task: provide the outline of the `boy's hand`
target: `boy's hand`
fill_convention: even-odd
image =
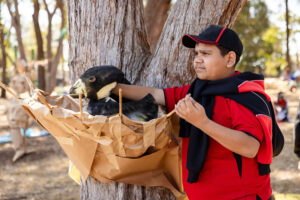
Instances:
[[[182,118],[191,124],[200,128],[202,124],[203,126],[207,121],[208,119],[203,106],[197,102],[188,94],[185,98],[182,99],[176,104],[175,109],[176,112],[179,117]]]

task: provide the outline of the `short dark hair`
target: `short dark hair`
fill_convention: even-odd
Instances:
[[[233,50],[230,50],[227,48],[220,45],[216,45],[216,46],[220,51],[220,52],[223,57],[229,53],[229,52]],[[236,57],[235,66],[236,66],[240,59],[240,56],[237,54],[236,53]]]

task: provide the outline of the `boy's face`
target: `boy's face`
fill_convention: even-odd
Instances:
[[[194,68],[198,78],[204,80],[216,80],[225,78],[231,75],[234,71],[234,62],[233,65],[229,64],[233,52],[229,53],[223,57],[221,54],[219,49],[214,45],[202,44],[204,43],[198,43],[195,47],[195,54],[194,63],[193,61]],[[231,56],[228,55],[230,54]]]

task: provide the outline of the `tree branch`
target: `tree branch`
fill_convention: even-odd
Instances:
[[[46,10],[49,18],[50,15],[51,17],[52,19],[52,17],[55,13],[58,7],[57,3],[56,1],[56,5],[53,11],[54,12],[50,12],[48,5],[46,1],[47,0],[43,0]]]

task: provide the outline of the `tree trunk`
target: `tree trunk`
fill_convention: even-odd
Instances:
[[[43,47],[43,40],[40,28],[39,21],[39,17],[40,5],[38,0],[34,0],[34,12],[32,16],[34,25],[34,29],[36,37],[37,47],[37,60],[39,61],[45,59]],[[42,90],[45,90],[46,83],[45,80],[45,68],[44,66],[39,64],[38,67],[38,78],[37,76],[38,84],[38,88]]]
[[[48,84],[46,86],[46,91],[50,93],[52,92],[56,85],[56,77],[57,69],[60,59],[62,55],[63,49],[63,39],[61,39],[60,38],[58,47],[56,53],[56,54],[51,64],[51,70],[48,75],[49,75],[47,79]]]
[[[69,40],[70,52],[69,61],[71,80],[74,81],[87,69],[93,66],[98,65],[110,64],[115,66],[122,70],[132,83],[137,79],[137,72],[141,70],[150,55],[149,44],[147,44],[145,26],[143,16],[143,5],[140,0],[108,1],[110,0],[80,1],[70,0],[68,3]]]
[[[48,65],[47,72],[49,73],[51,71],[52,55],[52,47],[51,49],[52,45],[52,21],[53,15],[49,15],[48,13],[48,27],[47,38],[46,36],[47,40],[47,47],[46,52],[48,61]]]
[[[47,41],[47,54],[48,64],[48,68],[47,72],[50,73],[51,69],[52,57],[52,20],[55,13],[58,7],[57,2],[56,0],[56,4],[54,9],[51,13],[50,11],[47,3],[46,0],[43,0],[47,13],[48,19],[48,24]]]
[[[14,9],[15,11],[13,13],[11,6],[10,0],[5,1],[7,2],[8,9],[11,16],[12,22],[12,24],[16,31],[16,36],[18,44],[18,48],[20,55],[20,57],[21,59],[26,61],[27,62],[25,51],[22,38],[22,31],[21,27],[20,16],[18,8],[18,2],[17,0],[13,0],[14,4]]]
[[[2,82],[7,85],[6,64],[7,66],[6,60],[7,56],[5,46],[4,28],[4,25],[2,23],[2,15],[1,17],[2,11],[2,2],[0,2],[0,37],[1,55],[1,59],[2,75]],[[1,89],[1,98],[6,98],[6,90],[4,88],[0,87]]]
[[[140,78],[135,83],[142,83],[149,86],[159,87],[160,88],[165,87],[178,86],[189,83],[196,77],[192,66],[193,54],[193,50],[184,47],[181,42],[181,37],[186,33],[197,35],[202,30],[210,24],[217,24],[232,27],[241,9],[247,1],[245,0],[226,0],[222,1],[214,0],[192,0],[186,1],[178,1],[172,8],[165,26],[156,48],[152,55],[148,60],[147,64],[140,71],[138,77]]]
[[[285,0],[286,12],[285,18],[286,22],[286,55],[287,67],[290,71],[291,69],[291,63],[289,49],[289,38],[290,34],[289,23],[289,15],[288,0]]]
[[[7,56],[4,42],[4,27],[1,23],[1,19],[0,20],[0,37],[1,53],[2,57],[1,61],[2,71],[2,82],[7,85],[7,81],[6,68],[6,60]],[[3,88],[1,88],[1,98],[6,98],[6,90]],[[1,18],[1,15],[0,17]]]
[[[145,9],[145,19],[147,34],[151,52],[152,52],[156,45],[168,16],[168,12],[170,8],[171,4],[171,0],[148,0]]]
[[[56,83],[56,77],[57,69],[60,59],[62,55],[63,49],[63,37],[59,39],[58,44],[59,42],[55,56],[52,59],[51,57],[51,62],[48,63],[50,67],[48,67],[48,73],[47,80],[46,91],[50,93],[52,92],[55,87]],[[56,5],[59,9],[61,13],[61,26],[60,31],[62,31],[65,26],[66,22],[65,5],[63,1],[64,0],[57,0],[57,1]]]
[[[164,87],[187,84],[195,77],[191,64],[193,57],[192,50],[185,48],[181,45],[181,38],[184,33],[198,34],[204,28],[211,23],[232,26],[240,10],[246,2],[246,0],[226,0],[222,1],[214,0],[186,0],[178,1],[172,8],[170,14],[158,43],[152,56],[147,40],[143,15],[143,0],[125,0],[121,1],[101,0],[85,1],[69,0],[67,7],[68,11],[69,33],[69,64],[72,83],[87,69],[93,66],[100,65],[114,65],[123,71],[128,79],[133,83],[158,87]],[[103,184],[90,177],[85,183],[81,184],[81,199],[91,199],[96,200],[105,199],[162,199],[167,200],[176,198],[167,189],[156,187],[149,188],[121,183],[115,183]]]

